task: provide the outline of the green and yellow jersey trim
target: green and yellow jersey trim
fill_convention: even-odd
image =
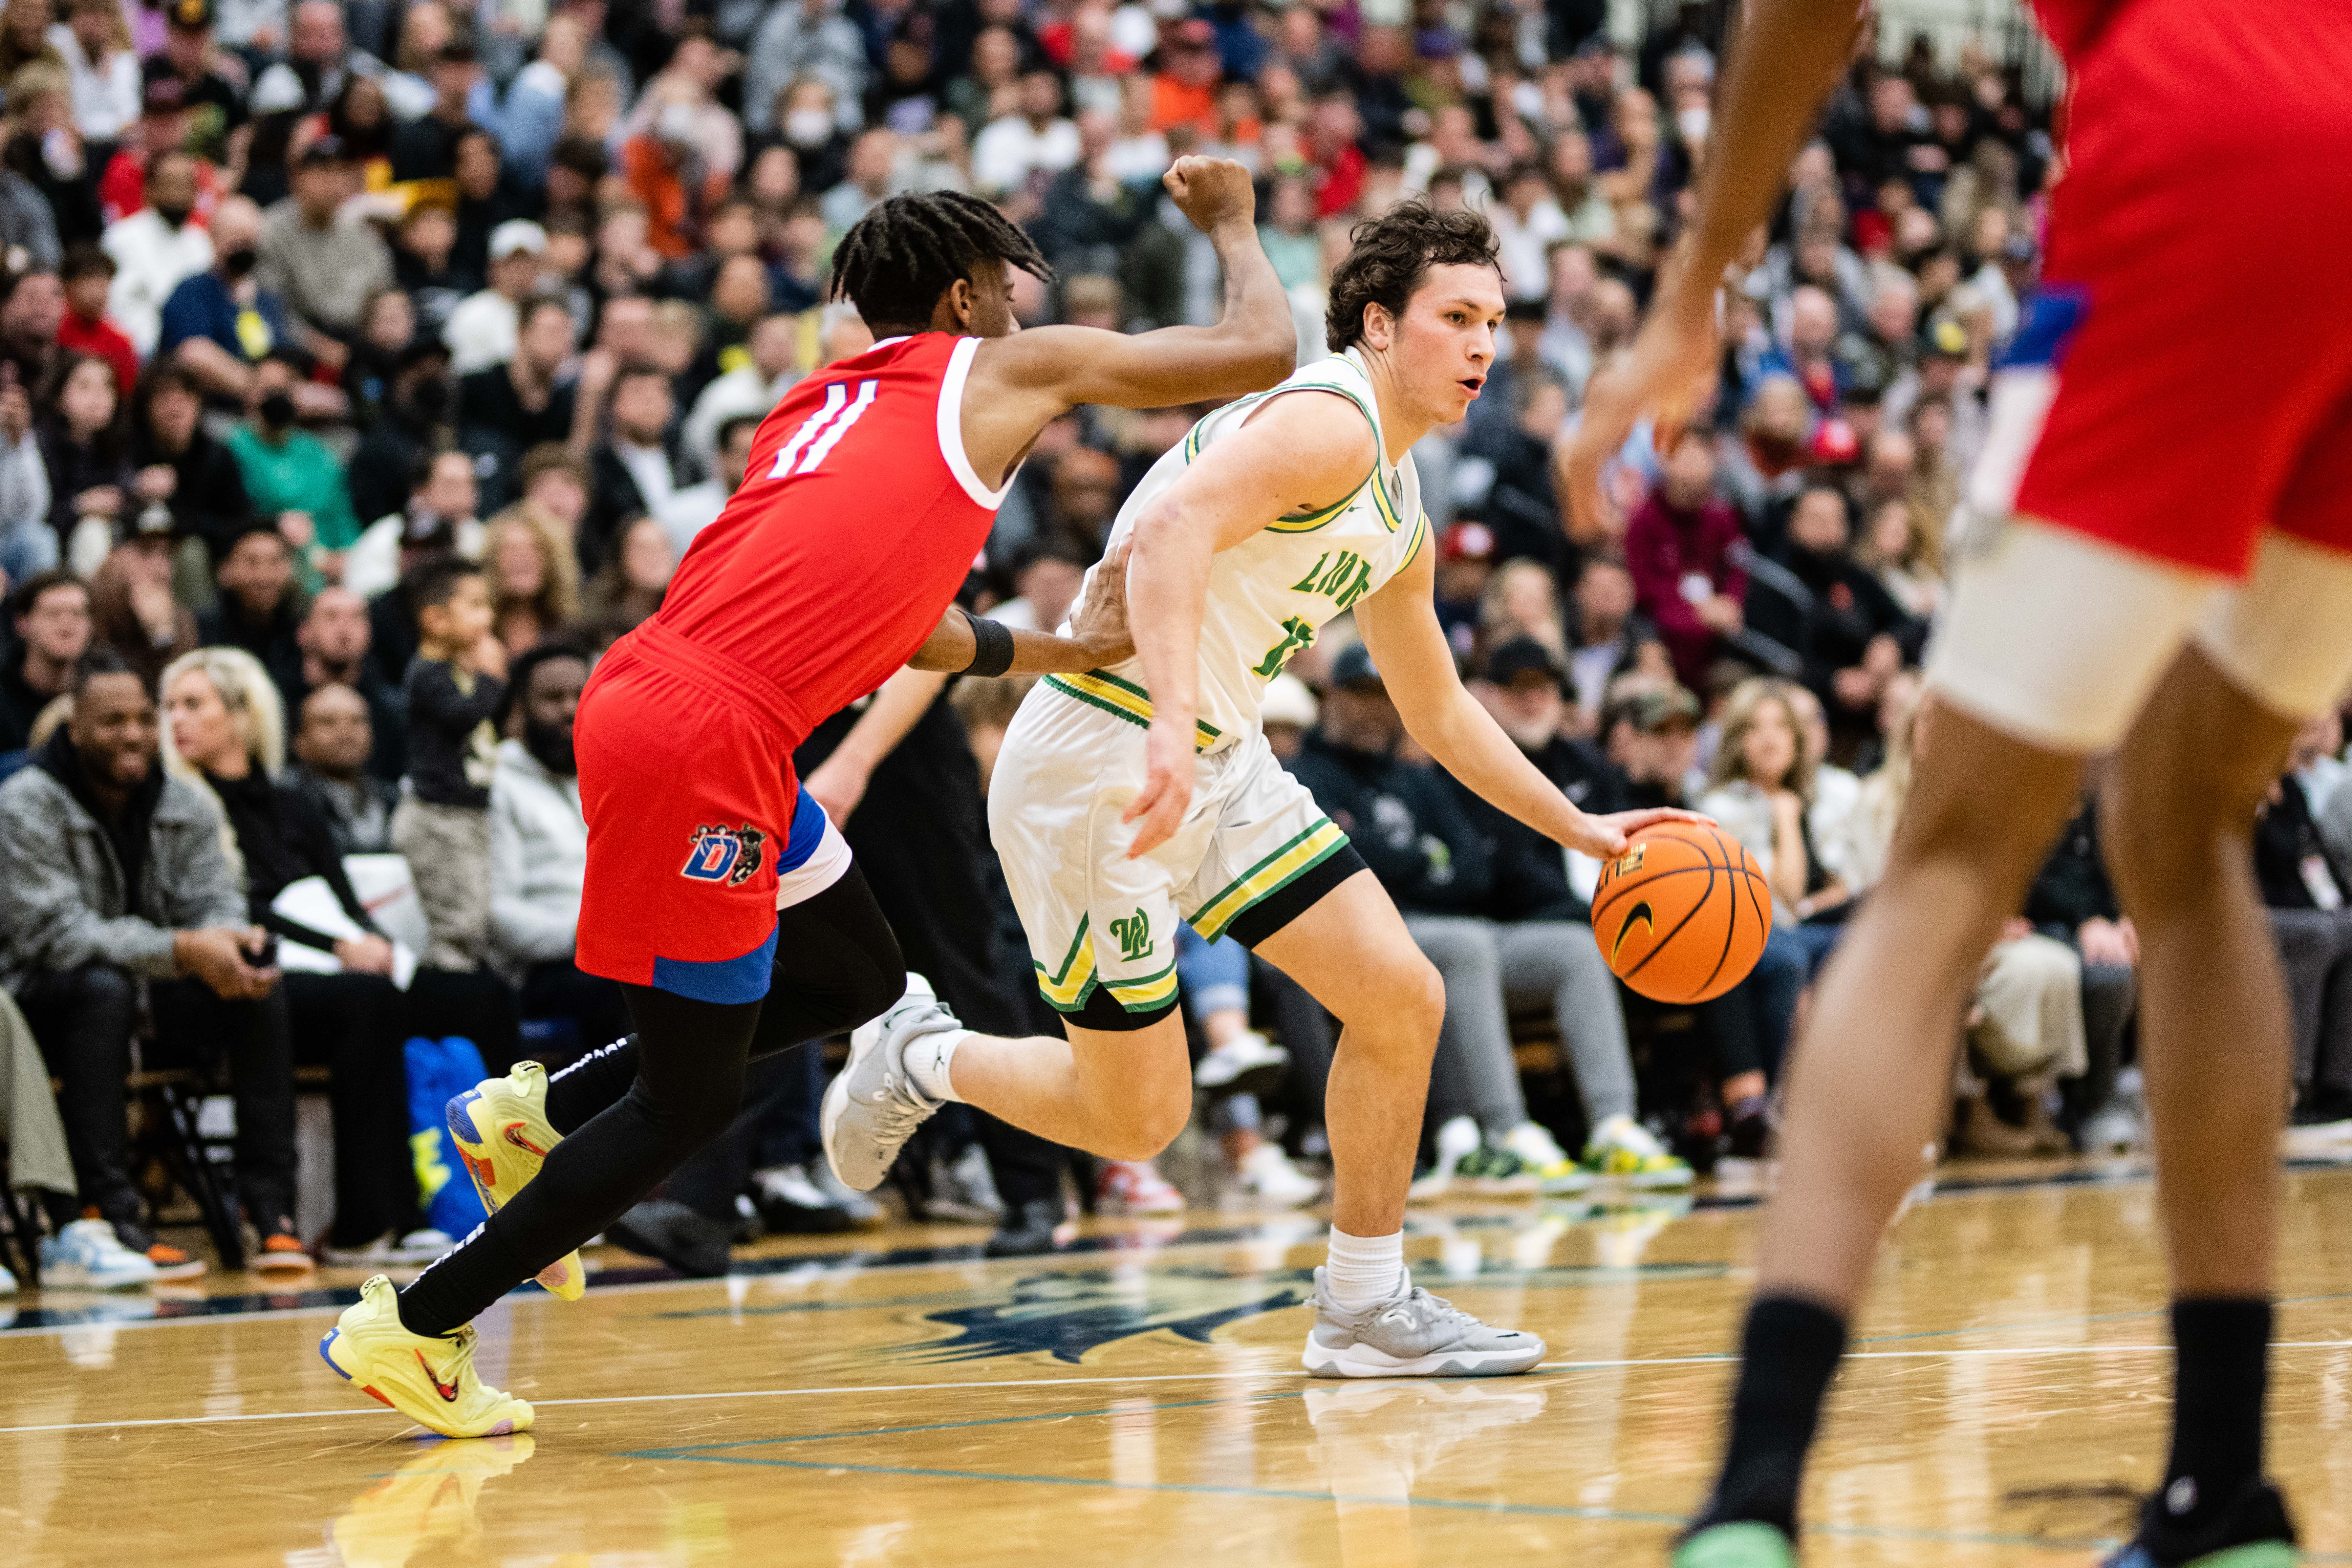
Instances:
[[[1381,514],[1391,533],[1400,526],[1383,479],[1384,442],[1376,409],[1357,393],[1342,385],[1310,382],[1281,386],[1241,398],[1219,412],[1236,414],[1273,396],[1294,392],[1323,392],[1347,398],[1363,413],[1373,429],[1376,445],[1375,462],[1366,479],[1339,501],[1323,509],[1289,512],[1266,526],[1267,531],[1281,533],[1311,533],[1337,519],[1360,497],[1368,486],[1374,491]],[[1202,451],[1204,420],[1196,423],[1184,440],[1184,460],[1189,466]]]
[[[1154,710],[1147,691],[1133,683],[1097,670],[1084,674],[1048,675],[1045,682],[1049,688],[1139,726],[1148,727],[1151,721]],[[1195,721],[1196,751],[1204,752],[1223,737],[1223,731],[1207,722]]]
[[[1091,942],[1088,917],[1083,915],[1058,972],[1049,973],[1043,963],[1032,959],[1039,990],[1047,1004],[1060,1013],[1073,1014],[1084,1011],[1097,987],[1104,988],[1128,1012],[1145,1012],[1162,1006],[1175,995],[1179,983],[1174,962],[1155,973],[1126,980],[1107,980],[1098,974]]]
[[[1178,988],[1178,978],[1173,961],[1157,973],[1130,980],[1104,980],[1100,982],[1117,1002],[1128,1012],[1148,1011],[1163,1005],[1174,996]]]
[[[1347,846],[1345,833],[1326,817],[1271,853],[1202,905],[1189,920],[1196,933],[1210,942],[1220,939],[1235,919]]]
[[[1043,963],[1032,959],[1040,993],[1050,1006],[1066,1013],[1080,1011],[1097,983],[1095,961],[1090,941],[1087,917],[1082,915],[1075,936],[1057,973],[1048,973]]]
[[[1424,510],[1418,514],[1412,537],[1393,575],[1400,574],[1412,564],[1426,541],[1429,533],[1429,521]]]

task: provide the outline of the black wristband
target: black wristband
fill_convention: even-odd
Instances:
[[[967,614],[966,618],[975,641],[974,657],[962,673],[991,678],[1003,675],[1011,667],[1014,655],[1014,639],[1011,629],[992,620]]]

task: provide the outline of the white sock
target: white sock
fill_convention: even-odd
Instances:
[[[961,1097],[953,1089],[950,1075],[950,1063],[954,1051],[975,1032],[955,1028],[924,1035],[910,1042],[905,1049],[903,1061],[915,1088],[928,1098],[937,1101],[961,1102]]]
[[[1347,1235],[1335,1226],[1330,1229],[1325,1279],[1326,1289],[1333,1303],[1345,1311],[1361,1310],[1392,1300],[1406,1289],[1402,1229],[1384,1237],[1367,1238]]]

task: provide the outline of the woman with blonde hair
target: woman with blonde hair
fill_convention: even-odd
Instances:
[[[446,1008],[428,1022],[419,998],[404,995],[393,976],[404,967],[351,887],[325,816],[308,796],[275,780],[284,754],[284,715],[276,687],[258,660],[240,649],[215,646],[186,654],[167,665],[163,677],[163,753],[167,768],[210,797],[220,813],[226,844],[245,881],[251,919],[278,938],[285,975],[271,1001],[298,1064],[328,1066],[335,1137],[336,1216],[326,1244],[329,1262],[363,1265],[431,1261],[450,1239],[423,1228],[411,1157],[403,1042],[410,1033],[465,1032]],[[288,1235],[266,1237],[257,1268],[292,1272],[312,1267],[299,1238]],[[302,882],[317,882],[325,897],[304,913],[349,934],[324,930],[277,910],[282,894]]]
[[[493,630],[513,658],[572,624],[579,616],[580,597],[577,560],[551,524],[526,500],[498,512],[486,527],[484,556],[494,610]]]
[[[1696,805],[1755,858],[1772,889],[1775,920],[1754,973],[1707,1008],[1721,1059],[1722,1090],[1734,1154],[1759,1154],[1767,1133],[1764,1100],[1768,1074],[1777,1070],[1791,1028],[1798,1002],[1815,963],[1799,921],[1811,910],[1806,890],[1820,875],[1805,818],[1819,759],[1812,753],[1790,682],[1754,678],[1733,689],[1721,710],[1722,734],[1709,772],[1709,787]]]
[[[1895,498],[1880,502],[1852,550],[1856,562],[1874,574],[1906,614],[1921,622],[1932,619],[1940,603],[1945,584],[1941,549],[1931,517],[1916,500]]]
[[[1808,818],[1819,763],[1802,717],[1795,688],[1781,679],[1756,678],[1734,688],[1721,714],[1721,737],[1709,773],[1709,788],[1696,808],[1713,817],[1755,858],[1772,889],[1775,927],[1801,927],[1816,915],[1843,904],[1850,895],[1844,884],[1824,868]],[[1807,939],[1825,954],[1829,941]]]

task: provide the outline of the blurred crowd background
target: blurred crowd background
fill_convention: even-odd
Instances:
[[[1256,176],[1261,240],[1295,306],[1302,361],[1321,356],[1324,284],[1355,223],[1406,198],[1481,209],[1498,234],[1509,310],[1494,374],[1467,419],[1415,448],[1439,552],[1438,604],[1465,676],[1536,763],[1588,809],[1679,803],[1717,816],[1766,867],[1777,926],[1755,976],[1703,1008],[1644,1004],[1606,974],[1585,920],[1594,868],[1484,807],[1418,754],[1343,620],[1275,684],[1268,731],[1398,900],[1449,987],[1419,1198],[1664,1188],[1770,1147],[1772,1084],[1811,980],[1881,868],[1917,741],[1918,661],[1947,592],[1947,549],[1985,426],[1985,384],[2036,284],[2049,190],[2062,173],[2054,58],[2011,0],[1888,0],[1743,265],[1707,416],[1664,445],[1639,430],[1609,472],[1617,525],[1580,532],[1562,507],[1561,461],[1585,389],[1634,333],[1707,153],[1727,5],[1607,0],[8,0],[0,34],[0,1026],[21,1082],[55,1084],[6,1108],[13,1184],[36,1193],[61,1266],[130,1282],[203,1267],[154,1226],[187,1212],[155,1161],[134,1073],[178,1064],[223,1090],[236,1200],[260,1267],[424,1261],[444,1244],[410,1148],[411,1039],[464,1038],[494,1071],[526,1054],[558,1063],[626,1029],[615,990],[571,965],[583,853],[571,711],[598,653],[657,608],[677,561],[740,482],[755,426],[796,378],[872,341],[827,291],[829,255],[856,219],[894,192],[975,191],[1030,230],[1059,279],[1016,278],[1020,318],[1133,331],[1216,317],[1218,266],[1157,184],[1177,155],[1233,157]],[[1208,1200],[1303,1205],[1321,1191],[1328,1016],[1237,947],[1186,942],[1184,979],[1202,1104],[1180,1171],[1082,1160],[956,1107],[909,1153],[884,1205],[833,1184],[812,1136],[824,1052],[769,1062],[742,1124],[615,1237],[704,1273],[754,1230],[830,1231],[922,1216],[995,1223],[1002,1251],[1050,1247],[1066,1204],[1158,1213]],[[2088,802],[1986,967],[1955,1055],[1953,1149],[2005,1155],[2132,1146],[2140,1137],[2131,1033],[2136,938],[2114,905]],[[799,761],[874,874],[909,952],[975,1027],[1051,1031],[977,815],[1020,682],[955,680],[891,746],[838,715]],[[2352,803],[2334,720],[2305,734],[2256,851],[2297,994],[2299,1121],[2334,1124],[2352,1107]],[[1013,486],[967,602],[1021,624],[1057,625],[1131,486],[1205,409],[1080,410],[1049,427]],[[296,1140],[322,1093],[332,1140]]]

